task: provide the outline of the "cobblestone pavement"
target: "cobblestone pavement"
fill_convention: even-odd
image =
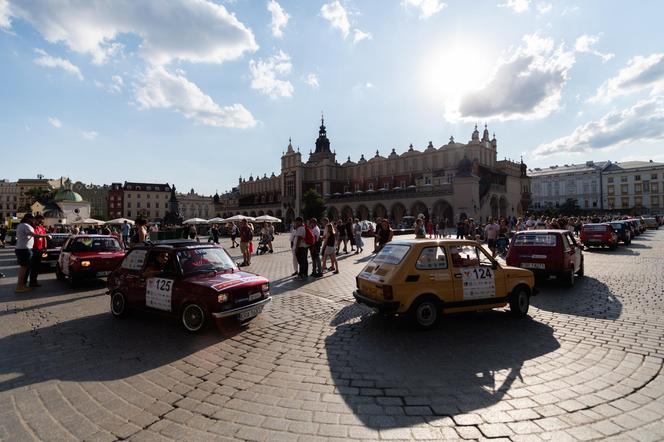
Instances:
[[[102,283],[93,283],[74,290],[56,281],[52,273],[43,276],[41,289],[17,296],[13,291],[16,269],[12,249],[0,249],[0,270],[9,276],[0,280],[0,439],[7,440],[251,440],[439,440],[443,439],[578,440],[664,440],[664,319],[664,230],[648,232],[618,251],[586,251],[586,275],[571,291],[546,282],[533,302],[530,319],[516,320],[501,311],[448,316],[434,332],[416,332],[396,320],[382,319],[352,302],[353,281],[369,254],[343,256],[340,273],[304,284],[291,280],[292,261],[283,236],[279,237],[274,255],[254,257],[250,270],[271,277],[275,301],[247,328],[227,327],[191,337],[173,321],[137,314],[123,320],[112,319]]]

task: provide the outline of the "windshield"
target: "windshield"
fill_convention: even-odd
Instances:
[[[69,246],[70,252],[111,252],[120,251],[121,249],[119,242],[114,237],[85,237],[83,238],[78,238]]]
[[[539,246],[552,247],[556,246],[556,234],[546,234],[526,233],[521,234],[517,234],[514,240],[514,246]]]
[[[607,230],[608,226],[604,225],[584,225],[583,228],[583,230],[590,231],[595,231],[602,232]]]
[[[234,262],[224,249],[213,247],[208,248],[198,248],[179,251],[177,255],[179,259],[182,270],[185,275],[190,274],[234,269],[236,266]]]
[[[383,248],[376,256],[373,261],[376,263],[397,264],[400,263],[407,253],[411,246],[405,245],[397,245],[387,243]]]

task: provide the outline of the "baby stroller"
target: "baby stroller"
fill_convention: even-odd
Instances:
[[[266,253],[269,252],[269,248],[268,243],[270,242],[270,238],[268,234],[264,234],[266,235],[261,235],[256,252],[257,255],[261,255]]]

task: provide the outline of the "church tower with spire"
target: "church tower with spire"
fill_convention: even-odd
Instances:
[[[307,163],[322,163],[325,159],[329,159],[334,164],[336,155],[331,150],[330,145],[330,141],[327,136],[325,123],[324,122],[324,117],[321,113],[321,124],[319,128],[319,135],[315,142],[315,149],[310,155]]]

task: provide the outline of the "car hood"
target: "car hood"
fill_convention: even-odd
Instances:
[[[115,252],[73,252],[72,255],[79,259],[107,258],[122,258],[126,253],[122,251],[117,251]]]
[[[204,275],[189,278],[188,281],[197,285],[211,288],[219,292],[237,288],[243,286],[249,286],[260,285],[269,283],[268,279],[261,276],[246,272],[240,272],[216,274],[212,276]]]

